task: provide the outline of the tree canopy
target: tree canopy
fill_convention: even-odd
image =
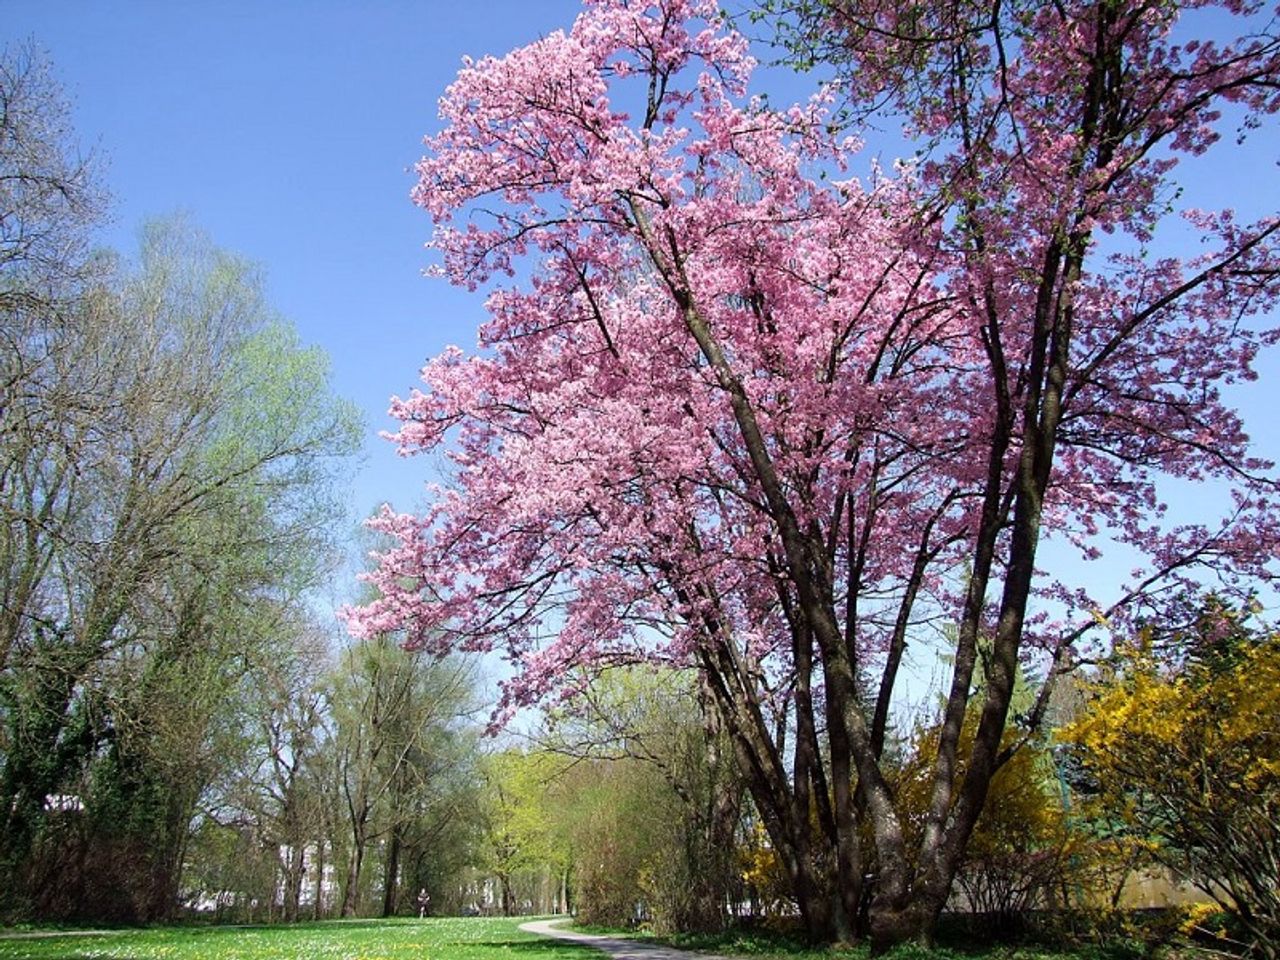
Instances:
[[[1220,387],[1252,377],[1255,353],[1276,334],[1250,323],[1276,303],[1276,218],[1241,223],[1227,213],[1184,212],[1205,243],[1193,258],[1148,253],[1170,227],[1177,160],[1213,148],[1222,104],[1239,104],[1258,123],[1275,110],[1280,42],[1253,5],[1222,4],[1240,39],[1217,43],[1176,41],[1177,4],[1111,2],[794,5],[797,24],[830,28],[846,84],[786,110],[749,97],[749,46],[708,1],[590,2],[573,26],[506,55],[467,63],[441,101],[442,130],[427,138],[414,198],[433,217],[440,272],[455,284],[489,290],[479,353],[449,350],[424,367],[425,388],[393,403],[401,452],[447,451],[454,473],[423,516],[385,512],[374,525],[396,539],[372,577],[382,596],[348,615],[357,635],[402,628],[424,650],[501,648],[515,666],[499,719],[523,705],[573,692],[600,666],[646,661],[701,670],[811,931],[844,938],[855,933],[864,875],[875,870],[868,928],[876,945],[930,934],[997,769],[1011,755],[1002,738],[1019,658],[1039,657],[1050,678],[1027,720],[1036,729],[1057,676],[1092,623],[1133,615],[1157,588],[1211,565],[1226,580],[1273,577],[1277,540],[1274,485]],[[954,668],[933,758],[924,826],[910,844],[882,760],[903,651],[941,621],[955,623]],[[1149,559],[1134,582],[1108,601],[1084,593],[1073,565],[1036,574],[1037,549],[1047,535],[1077,544],[1087,557],[1102,529]],[[832,114],[837,105],[894,108],[920,153],[892,171],[864,165]],[[1156,484],[1166,476],[1218,482],[1228,508],[1215,526],[1164,524]],[[957,753],[971,698],[979,720],[963,773]],[[973,683],[981,637],[991,641],[980,691]],[[1059,616],[1034,611],[1032,593],[1058,602]],[[776,742],[777,728],[794,730],[793,750]]]

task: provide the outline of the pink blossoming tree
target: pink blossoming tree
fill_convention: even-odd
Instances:
[[[502,649],[515,666],[500,712],[573,693],[607,665],[644,663],[697,670],[737,756],[806,923],[815,935],[845,939],[868,932],[876,946],[930,936],[995,771],[1010,755],[1003,737],[1017,664],[1037,660],[1050,680],[1021,729],[1038,728],[1055,675],[1072,666],[1087,623],[1136,615],[1155,592],[1211,568],[1229,582],[1271,577],[1278,541],[1273,482],[1218,388],[1251,375],[1256,350],[1275,337],[1247,323],[1276,302],[1278,220],[1242,224],[1226,214],[1191,213],[1206,245],[1194,259],[1148,255],[1165,221],[1176,160],[1212,147],[1219,102],[1234,101],[1259,118],[1275,110],[1280,69],[1275,35],[1245,30],[1237,43],[1173,43],[1173,5],[1086,0],[915,5],[843,0],[820,13],[851,63],[850,103],[889,102],[927,149],[919,165],[852,176],[857,144],[831,133],[832,94],[782,112],[746,97],[753,60],[709,0],[595,0],[571,27],[503,57],[467,63],[440,103],[444,130],[428,139],[414,199],[433,216],[442,272],[454,283],[491,289],[478,354],[450,350],[424,367],[425,389],[393,403],[402,453],[444,450],[455,466],[424,517],[385,512],[372,523],[394,539],[371,576],[379,597],[347,615],[357,635],[397,630],[428,651]],[[882,764],[906,644],[953,623],[952,676],[936,746],[927,819],[912,848]],[[1088,597],[1066,570],[1036,570],[1039,541],[1058,536],[1087,554],[1101,532],[1143,553],[1150,564],[1113,598]],[[1155,481],[1168,476],[1216,482],[1228,507],[1217,526],[1163,526]],[[957,750],[968,711],[981,716],[972,746]],[[973,683],[984,637],[983,684]]]

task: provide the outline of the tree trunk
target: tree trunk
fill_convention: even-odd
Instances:
[[[317,844],[317,856],[315,866],[316,875],[315,879],[316,889],[313,907],[313,919],[318,921],[325,916],[324,903],[325,856],[326,842],[322,837]]]
[[[499,879],[501,887],[501,903],[503,916],[509,917],[514,915],[514,898],[510,881],[510,876],[504,873],[499,875]]]
[[[357,911],[359,894],[359,882],[363,860],[365,844],[362,837],[353,844],[343,895],[343,899],[340,914],[343,918],[350,918],[355,916]]]
[[[297,922],[300,907],[301,891],[305,869],[304,860],[304,847],[300,844],[296,843],[291,845],[289,859],[286,865],[286,879],[283,909],[284,919],[288,922]]]
[[[384,891],[382,909],[383,918],[395,916],[397,910],[399,868],[401,849],[401,842],[400,831],[398,827],[392,830],[389,843],[384,878]]]

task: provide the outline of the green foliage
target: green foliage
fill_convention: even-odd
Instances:
[[[509,749],[486,756],[481,763],[483,827],[477,867],[496,878],[500,887],[503,913],[524,912],[523,904],[528,901],[536,911],[563,912],[564,887],[571,862],[570,833],[565,812],[573,808],[576,798],[569,794],[569,784],[564,778],[571,759],[545,751]]]
[[[622,925],[635,920],[648,888],[652,888],[658,875],[663,844],[672,836],[672,828],[679,822],[672,817],[675,805],[656,771],[635,760],[586,760],[574,769],[572,777],[574,870],[578,915],[587,923]]]
[[[612,669],[598,676],[582,700],[555,720],[549,735],[557,751],[580,759],[564,778],[578,916],[589,922],[626,923],[644,915],[659,930],[717,930],[725,923],[725,904],[738,881],[736,846],[743,790],[730,749],[693,672]]]

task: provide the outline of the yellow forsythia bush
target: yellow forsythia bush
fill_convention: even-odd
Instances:
[[[1086,773],[1095,783],[1099,806],[1114,827],[1148,843],[1154,858],[1214,897],[1224,909],[1234,912],[1262,955],[1275,958],[1280,940],[1280,879],[1274,867],[1280,860],[1280,635],[1258,637],[1243,629],[1238,620],[1223,614],[1215,635],[1192,646],[1189,654],[1177,659],[1156,649],[1148,635],[1118,651],[1113,664],[1096,682],[1088,709],[1059,735],[1075,748]]]

